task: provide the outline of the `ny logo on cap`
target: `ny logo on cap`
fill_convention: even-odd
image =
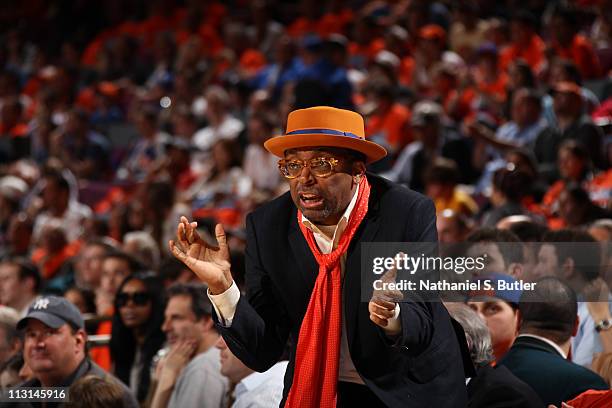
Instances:
[[[41,298],[37,300],[36,301],[33,306],[33,309],[39,310],[42,309],[47,309],[48,303],[49,305],[49,300],[46,298]]]

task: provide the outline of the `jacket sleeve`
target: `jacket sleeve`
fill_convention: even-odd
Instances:
[[[232,352],[246,365],[256,371],[262,372],[267,370],[279,360],[287,341],[290,326],[289,319],[277,292],[268,275],[261,264],[256,232],[252,216],[248,215],[246,223],[247,229],[247,243],[245,255],[246,271],[245,275],[247,296],[241,296],[237,306],[235,314],[230,327],[225,327],[219,323],[218,316],[214,316],[217,328],[224,338]]]

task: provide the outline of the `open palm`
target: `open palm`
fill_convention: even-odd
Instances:
[[[218,223],[215,230],[218,247],[208,245],[199,235],[196,231],[197,223],[190,223],[186,217],[181,217],[179,224],[177,226],[177,242],[169,241],[169,246],[172,253],[175,257],[181,261],[195,273],[201,281],[207,284],[212,294],[218,294],[223,292],[229,288],[232,283],[230,258],[225,233],[223,227]]]

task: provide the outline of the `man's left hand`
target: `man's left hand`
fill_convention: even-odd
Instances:
[[[397,303],[403,299],[403,295],[401,291],[397,290],[374,290],[372,297],[369,303],[368,308],[372,322],[384,329],[388,328],[390,319],[394,317]],[[385,273],[381,278],[382,283],[390,283],[395,281],[397,274],[397,270],[393,268]],[[389,333],[387,334],[400,334],[398,333]],[[399,327],[401,331],[401,325]]]

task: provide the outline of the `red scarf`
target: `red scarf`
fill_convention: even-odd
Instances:
[[[356,204],[349,218],[347,226],[341,237],[337,248],[328,254],[322,254],[315,241],[313,233],[302,224],[302,213],[298,210],[297,214],[299,226],[319,266],[319,271],[306,313],[302,322],[298,340],[293,381],[286,403],[285,408],[336,408],[341,331],[341,309],[342,295],[340,258],[346,251],[358,227],[367,213],[370,190],[370,185],[364,176],[359,185],[359,190]]]

